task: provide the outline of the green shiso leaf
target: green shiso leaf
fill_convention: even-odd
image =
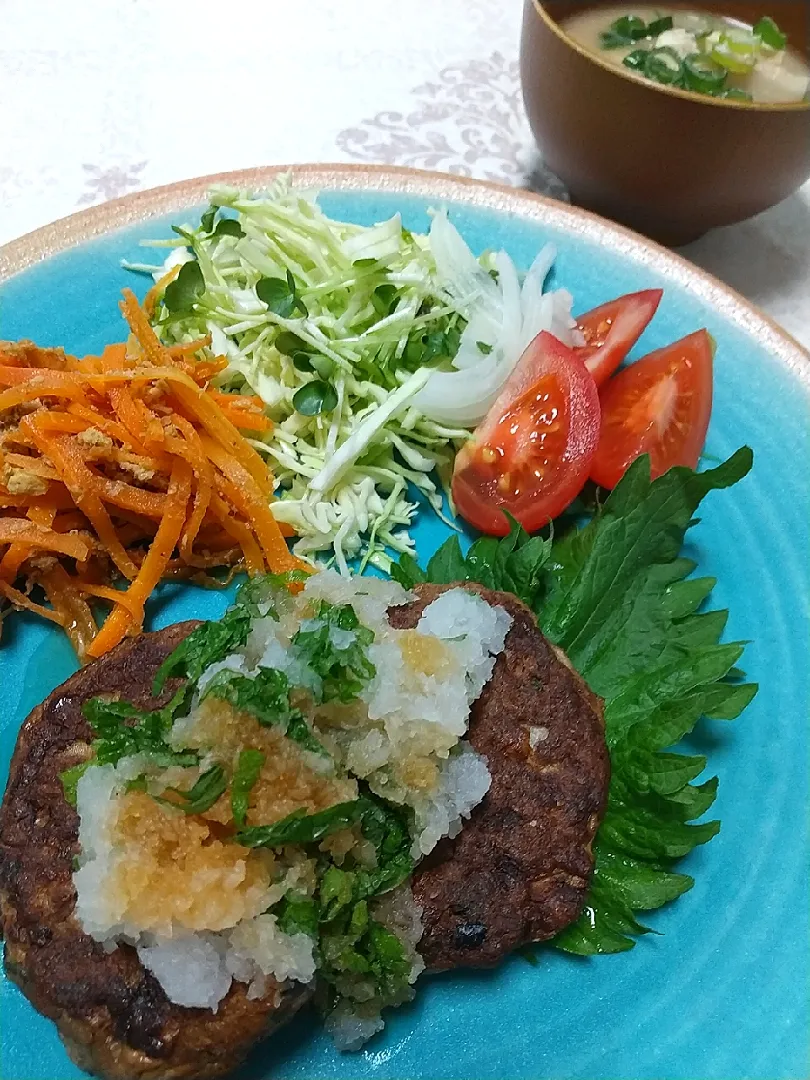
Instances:
[[[691,888],[692,878],[673,871],[673,863],[718,833],[719,821],[696,822],[711,807],[717,792],[717,778],[693,785],[706,766],[704,757],[677,753],[677,745],[703,717],[724,721],[738,716],[756,694],[756,685],[742,682],[737,664],[745,644],[720,642],[728,613],[699,611],[714,586],[714,579],[690,577],[696,565],[680,554],[687,529],[695,523],[695,510],[707,494],[739,482],[752,467],[752,452],[744,447],[719,467],[698,473],[677,467],[651,483],[647,457],[637,460],[587,525],[551,540],[527,535],[514,520],[507,537],[477,539],[465,556],[455,535],[434,554],[424,571],[409,557],[402,558],[392,575],[408,589],[423,581],[442,583],[469,581],[514,593],[533,609],[543,632],[563,650],[594,691],[605,699],[606,736],[611,756],[612,772],[607,812],[595,842],[596,867],[587,905],[580,919],[553,940],[558,948],[580,955],[621,952],[633,947],[635,937],[648,931],[633,913],[655,909]]]
[[[250,827],[237,832],[235,836],[236,841],[246,847],[278,847],[288,845],[308,845],[320,841],[335,832],[351,826],[360,820],[364,806],[359,799],[334,805],[324,810],[310,814],[298,809],[272,825]]]
[[[175,718],[187,708],[188,690],[183,686],[163,709],[143,712],[128,702],[97,697],[85,702],[81,709],[95,736],[92,746],[94,756],[88,764],[95,765],[116,764],[123,758],[138,754],[148,754],[154,764],[163,767],[176,766],[192,766],[198,763],[198,755],[191,751],[174,752],[167,744],[167,737]]]
[[[325,601],[319,601],[313,618],[304,621],[292,640],[292,644],[302,660],[321,679],[321,689],[317,697],[320,702],[336,701],[344,704],[356,698],[375,674],[375,668],[368,656],[368,647],[374,640],[373,632],[361,624],[351,605],[333,605]]]
[[[231,804],[234,823],[237,827],[241,828],[245,826],[250,794],[258,779],[266,759],[262,752],[251,748],[247,748],[240,751],[231,784]]]
[[[245,643],[250,627],[251,619],[254,613],[248,606],[239,604],[237,598],[237,605],[225,613],[220,620],[204,623],[191,632],[174,650],[161,665],[156,674],[153,686],[153,694],[158,695],[170,677],[185,677],[194,685],[205,669],[234,652]]]
[[[206,687],[203,697],[213,696],[226,701],[236,709],[249,713],[264,727],[276,726],[280,728],[287,736],[307,750],[323,755],[327,752],[311,731],[301,711],[291,705],[290,700],[291,689],[287,675],[278,670],[260,667],[252,675],[246,676],[231,670],[223,670],[216,673]]]
[[[190,789],[186,791],[173,787],[167,789],[180,798],[180,803],[161,797],[156,797],[157,801],[167,805],[176,807],[188,814],[199,814],[204,812],[214,805],[227,788],[227,780],[223,767],[219,765],[215,765],[203,773]]]

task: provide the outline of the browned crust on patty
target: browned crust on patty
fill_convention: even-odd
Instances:
[[[80,710],[83,702],[99,694],[118,695],[143,709],[164,705],[177,685],[169,686],[159,700],[151,698],[152,677],[163,660],[198,623],[186,622],[129,640],[73,676],[31,713],[20,732],[0,816],[0,922],[5,940],[5,969],[38,1010],[55,1021],[71,1057],[81,1068],[115,1079],[208,1080],[233,1070],[257,1042],[291,1017],[310,994],[300,985],[284,991],[274,984],[261,999],[248,1000],[245,985],[236,981],[217,1011],[183,1008],[170,1002],[155,978],[141,964],[134,949],[124,945],[109,954],[82,930],[74,917],[75,893],[72,881],[72,859],[78,852],[78,813],[65,802],[59,773],[85,758],[92,733]]]
[[[416,870],[413,883],[414,897],[423,908],[424,933],[418,948],[430,970],[494,965],[507,953],[524,944],[549,939],[578,917],[584,904],[593,869],[592,843],[605,808],[609,778],[609,758],[605,742],[601,699],[592,693],[564,656],[543,636],[530,609],[511,595],[466,584],[491,604],[503,606],[514,618],[491,679],[470,712],[469,743],[486,758],[492,778],[490,789],[456,839],[443,841]],[[421,585],[417,602],[390,610],[391,624],[402,629],[415,627],[425,606],[448,587]],[[531,747],[530,727],[548,733]]]

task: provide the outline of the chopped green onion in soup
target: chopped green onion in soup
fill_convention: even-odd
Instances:
[[[618,6],[583,11],[563,21],[562,26],[569,36],[607,61],[659,85],[725,100],[758,103],[796,103],[807,99],[810,85],[810,65],[796,50],[790,48],[787,36],[770,16],[765,14],[753,25],[731,18],[678,10],[668,11],[643,5],[630,7]]]

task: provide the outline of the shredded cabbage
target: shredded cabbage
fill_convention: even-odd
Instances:
[[[523,282],[505,251],[476,258],[444,212],[435,212],[427,237],[404,230],[399,215],[368,228],[327,218],[314,200],[296,191],[286,175],[258,196],[223,185],[210,191],[211,206],[198,226],[177,227],[178,239],[145,243],[172,248],[163,265],[150,268],[156,281],[174,265],[197,260],[204,284],[186,302],[159,302],[152,322],[164,343],[187,342],[210,332],[212,353],[227,357],[227,367],[215,380],[224,389],[260,395],[275,426],[270,433],[250,441],[267,459],[277,480],[273,514],[296,529],[295,553],[307,557],[323,552],[343,573],[354,556],[388,571],[391,562],[384,549],[402,553],[414,551],[408,529],[417,513],[414,488],[440,516],[455,453],[486,412],[528,342],[543,328],[572,344],[571,297],[564,290],[543,294],[543,284],[556,254],[549,245],[541,251]],[[239,223],[217,231],[223,217]],[[314,383],[302,398],[295,394]]]

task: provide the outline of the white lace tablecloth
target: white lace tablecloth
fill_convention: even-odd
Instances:
[[[79,208],[130,192],[201,174],[271,163],[328,161],[377,162],[414,166],[512,183],[565,197],[558,183],[542,168],[522,110],[517,62],[522,0],[247,0],[230,6],[206,0],[1,0],[2,36],[0,43],[0,244]],[[713,232],[683,252],[762,307],[804,344],[810,347],[810,184],[756,220]]]

